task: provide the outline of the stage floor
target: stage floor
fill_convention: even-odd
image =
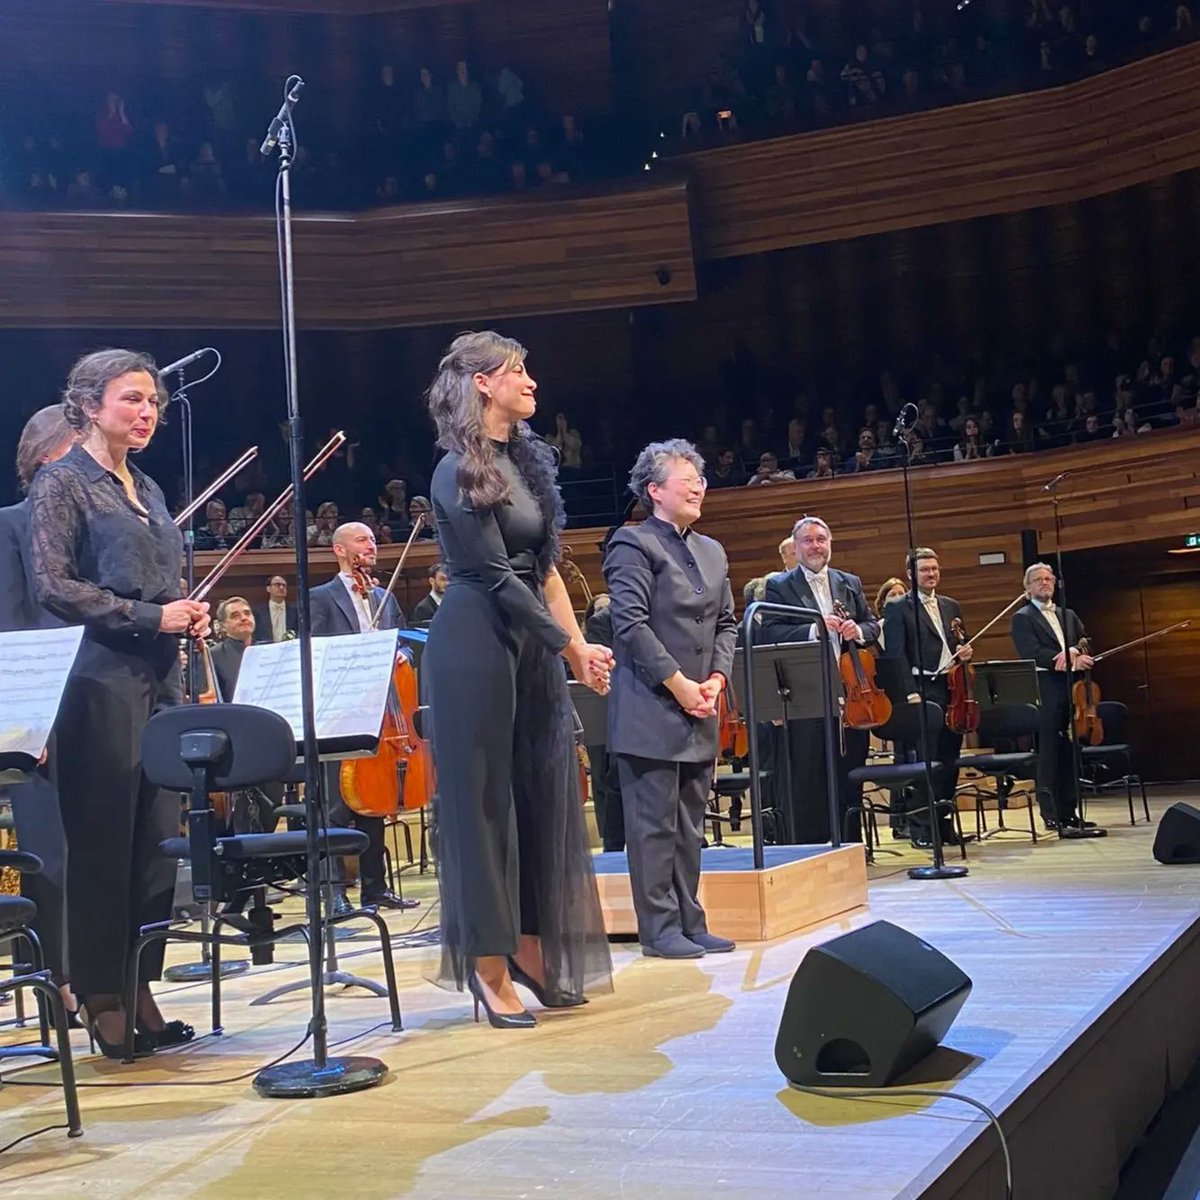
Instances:
[[[974,979],[974,990],[942,1048],[914,1073],[922,1084],[954,1088],[993,1106],[1012,1135],[1020,1196],[1091,1197],[1120,1164],[1119,1137],[1074,1141],[1099,1127],[1083,1092],[1070,1101],[1081,1122],[1051,1115],[1072,1079],[1096,1093],[1080,1065],[1111,1061],[1132,1007],[1169,983],[1179,1017],[1194,1026],[1197,995],[1168,973],[1196,945],[1200,868],[1162,868],[1150,856],[1154,825],[1129,828],[1122,798],[1092,804],[1092,814],[1111,829],[1108,839],[1067,843],[1010,835],[971,849],[971,874],[961,881],[909,882],[903,868],[925,858],[910,849],[871,868],[870,908],[775,942],[687,963],[645,959],[629,944],[613,945],[616,990],[581,1009],[540,1014],[537,1030],[500,1031],[472,1023],[469,999],[428,986],[420,971],[435,949],[397,949],[406,1032],[390,1034],[384,1001],[358,991],[328,993],[334,1052],[377,1055],[392,1069],[384,1084],[368,1092],[313,1102],[258,1099],[245,1076],[300,1041],[308,1018],[306,992],[260,1007],[248,1003],[281,982],[303,978],[299,947],[280,948],[277,964],[225,982],[227,1034],[126,1067],[88,1056],[85,1037],[76,1034],[77,1072],[86,1084],[167,1084],[81,1091],[85,1137],[46,1132],[0,1156],[0,1185],[24,1196],[212,1198],[322,1197],[514,1200],[524,1197],[800,1200],[886,1200],[912,1196],[999,1196],[994,1135],[973,1110],[949,1100],[817,1098],[787,1090],[773,1062],[773,1044],[790,975],[810,945],[878,918],[907,927],[943,951]],[[58,1088],[0,1088],[0,1143],[63,1119]],[[163,1011],[206,1028],[206,991],[198,985],[164,985]],[[381,980],[378,953],[358,937],[340,943],[344,969]],[[422,933],[437,918],[426,907],[391,919],[395,934]],[[1048,1138],[1074,1186],[1032,1169]],[[0,1071],[24,1081],[54,1079],[55,1069],[5,1060]],[[1186,792],[1161,789],[1151,795],[1154,818]],[[408,878],[409,894],[433,897],[432,880]],[[1138,1021],[1146,1037],[1165,1023]],[[175,946],[171,961],[193,957]]]

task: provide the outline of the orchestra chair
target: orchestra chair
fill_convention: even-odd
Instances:
[[[898,763],[884,759],[870,760],[863,766],[851,769],[847,776],[852,782],[872,785],[885,791],[901,791],[911,786],[917,795],[924,796],[925,780],[925,760]],[[921,745],[920,718],[920,704],[904,702],[893,704],[893,712],[889,720],[873,731],[880,741]],[[843,839],[848,841],[851,833],[851,819],[857,814],[861,819],[864,842],[868,861],[874,861],[874,853],[878,838],[875,807],[865,795],[863,803],[849,808],[844,817]],[[937,808],[950,813],[958,838],[961,857],[966,858],[965,842],[956,805],[950,801],[940,801]],[[942,707],[928,700],[925,704],[926,719],[931,736],[940,728],[944,719]],[[932,760],[929,764],[930,773],[935,777],[948,769],[946,764]],[[911,808],[910,813],[928,811],[927,796],[924,802]]]
[[[1082,783],[1099,794],[1108,788],[1125,788],[1131,826],[1136,824],[1133,793],[1133,785],[1137,785],[1140,791],[1143,811],[1147,822],[1151,821],[1144,779],[1132,769],[1133,746],[1124,740],[1129,718],[1128,706],[1120,701],[1102,701],[1097,702],[1096,711],[1103,728],[1103,740],[1100,745],[1092,746],[1079,743]]]
[[[980,744],[992,747],[993,751],[960,758],[959,765],[995,779],[995,790],[982,788],[978,782],[968,781],[959,786],[959,791],[974,794],[977,837],[982,839],[992,834],[1012,832],[1005,824],[1004,813],[1017,780],[1036,780],[1037,750],[1021,751],[1015,748],[1018,738],[1031,737],[1031,745],[1035,746],[1039,725],[1038,707],[1032,704],[1006,704],[981,709],[978,735]],[[994,797],[997,801],[997,829],[988,831],[984,801]],[[1034,788],[1025,793],[1032,842],[1038,841],[1033,806]],[[1001,751],[997,748],[1008,743],[1015,745],[1013,751]]]
[[[28,988],[38,997],[40,1042],[34,1045],[0,1046],[0,1057],[41,1057],[59,1062],[67,1119],[68,1137],[78,1137],[83,1133],[69,1033],[69,1022],[61,994],[44,965],[40,941],[32,926],[38,913],[35,903],[22,895],[0,895],[0,944],[9,945],[12,953],[12,974],[0,979],[0,994],[13,993],[19,997]],[[30,852],[0,849],[0,869],[11,868],[22,874],[36,874],[42,870],[42,861]],[[22,781],[33,761],[24,755],[0,754],[0,784]],[[23,946],[22,955],[28,957],[28,963],[18,958],[17,946]],[[55,1033],[55,1046],[49,1044],[51,1023]]]
[[[212,1033],[222,1034],[220,954],[223,944],[249,948],[254,963],[270,963],[275,943],[299,931],[307,939],[307,922],[274,928],[275,915],[263,900],[268,887],[304,878],[307,871],[307,834],[304,830],[224,835],[212,804],[211,795],[285,779],[296,770],[296,743],[290,725],[279,715],[254,705],[208,704],[171,707],[156,713],[147,724],[142,739],[143,771],[150,782],[166,790],[189,794],[188,836],[166,839],[159,848],[168,858],[190,860],[196,901],[217,904],[221,910],[210,931],[190,931],[169,922],[143,927],[134,948],[126,982],[125,1062],[133,1059],[139,960],[147,944],[169,940],[208,944],[212,957]],[[402,1028],[389,928],[374,909],[367,908],[338,917],[322,916],[322,940],[330,927],[345,920],[371,919],[378,930],[394,1031]],[[319,831],[320,857],[360,854],[369,842],[358,830],[331,828]],[[226,925],[242,930],[234,935],[221,932]]]

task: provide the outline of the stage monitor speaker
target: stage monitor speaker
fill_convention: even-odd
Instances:
[[[775,1049],[777,1063],[788,1081],[807,1087],[883,1087],[935,1049],[957,1016],[972,988],[971,980],[955,964],[928,943],[903,929],[881,920],[809,950],[796,971],[788,992]]]
[[[1153,846],[1153,854],[1156,860],[1167,865],[1200,863],[1200,808],[1184,802],[1177,802],[1167,809],[1160,820]]]

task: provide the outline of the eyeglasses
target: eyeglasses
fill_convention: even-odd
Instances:
[[[703,476],[695,475],[693,476],[668,476],[668,482],[673,482],[681,484],[690,489],[695,486],[699,486],[702,491],[706,491],[708,484],[707,478]]]

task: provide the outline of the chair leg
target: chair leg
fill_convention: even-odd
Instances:
[[[1033,805],[1033,791],[1026,791],[1026,805],[1029,818],[1032,841],[1035,845],[1039,839],[1036,830],[1035,817]]]
[[[1135,825],[1136,821],[1133,804],[1132,780],[1128,773],[1125,777],[1125,782],[1127,794],[1127,800],[1130,822],[1131,827]]]
[[[46,977],[30,983],[38,995],[40,1007],[45,1006],[52,1012],[58,1058],[68,1125],[68,1138],[80,1137],[83,1131],[65,1005],[58,989],[49,978],[48,973],[44,973]]]
[[[1135,776],[1140,790],[1143,809],[1147,823],[1151,823],[1151,818],[1146,790],[1144,781],[1140,775]]]
[[[401,1032],[403,1028],[391,942],[390,932],[385,922],[378,912],[368,910],[361,914],[372,920],[376,925],[379,935],[392,1023],[392,1032]]]

